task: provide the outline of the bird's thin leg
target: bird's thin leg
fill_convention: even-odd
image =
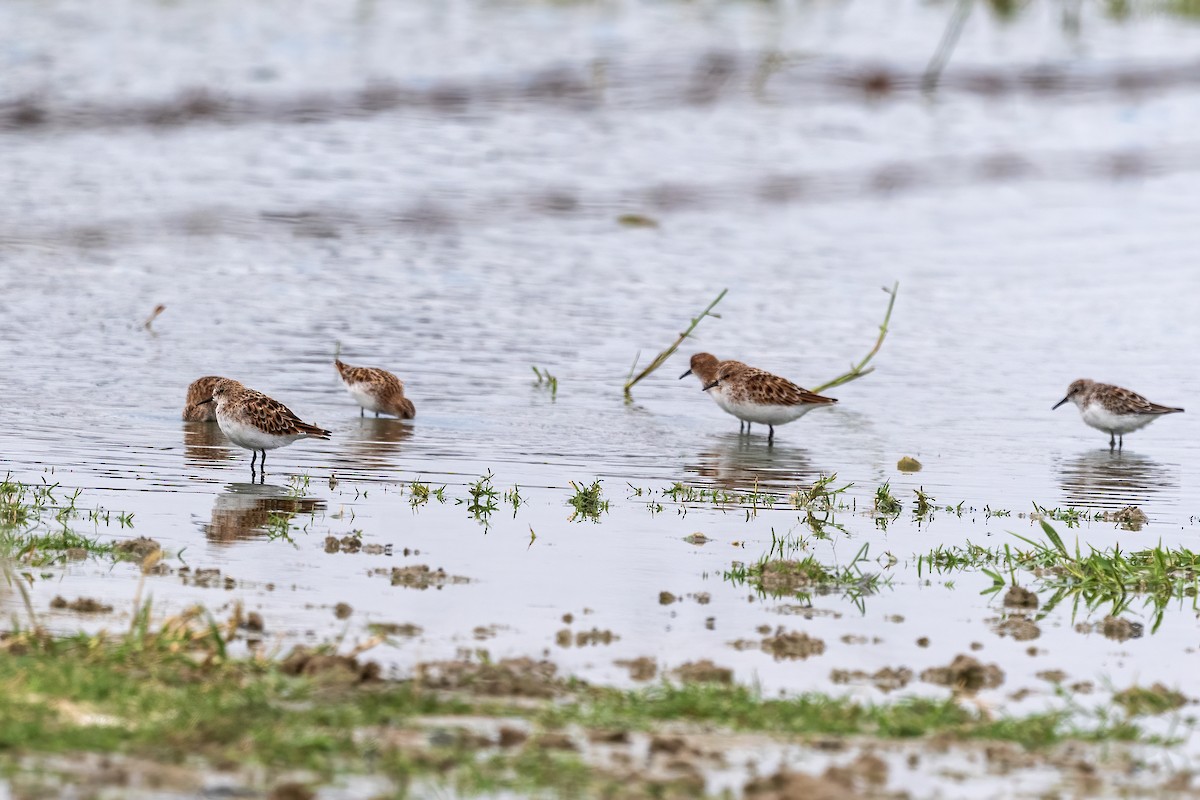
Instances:
[[[252,451],[252,458],[251,463],[252,477],[255,472],[255,464],[257,456],[257,451]]]
[[[365,409],[361,407],[360,408],[360,418],[365,417]]]
[[[768,444],[772,444],[774,435],[773,426],[769,425],[769,429]]]
[[[262,482],[266,483],[265,482],[265,449],[261,450],[260,465],[260,474],[262,478]]]
[[[1123,449],[1123,434],[1121,434],[1119,438],[1118,449]]]
[[[374,416],[376,417],[374,418],[379,418],[379,416],[380,416],[378,412],[375,412]]]
[[[751,424],[752,424],[748,419],[746,422],[746,434],[749,435],[751,431]]]
[[[1115,448],[1116,442],[1115,433],[1110,432],[1110,451]]]

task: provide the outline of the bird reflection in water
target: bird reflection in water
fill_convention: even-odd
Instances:
[[[311,515],[325,509],[324,499],[297,496],[288,487],[265,484],[245,483],[234,483],[226,486],[224,491],[216,498],[210,522],[203,527],[206,538],[211,542],[226,543],[263,537],[286,536],[298,523],[301,528],[308,521],[294,521],[294,517]]]
[[[819,471],[814,468],[806,450],[777,443],[768,450],[752,439],[734,434],[725,434],[713,438],[711,447],[697,455],[694,463],[685,465],[685,471],[707,480],[698,482],[723,488],[731,491],[748,492],[756,490],[789,493],[799,486],[811,484],[819,475]]]
[[[1120,508],[1143,505],[1163,491],[1180,486],[1178,470],[1145,457],[1122,451],[1113,451],[1104,447],[1061,462],[1059,475],[1064,497],[1070,505],[1081,507]]]
[[[384,417],[376,418],[367,417],[359,419],[359,427],[348,434],[349,438],[345,445],[351,457],[339,460],[341,465],[359,468],[381,468],[395,466],[392,456],[399,452],[401,444],[413,435],[413,428],[411,424],[397,419]]]
[[[183,422],[184,460],[190,463],[224,461],[231,459],[235,454],[228,440],[221,432],[217,422]]]

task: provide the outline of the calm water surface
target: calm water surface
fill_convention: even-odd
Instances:
[[[219,613],[239,602],[264,616],[268,646],[370,638],[369,623],[415,623],[423,633],[370,651],[399,676],[420,663],[483,647],[494,657],[543,654],[585,680],[630,684],[619,659],[650,655],[664,668],[707,657],[771,691],[835,690],[882,698],[874,688],[832,685],[831,670],[942,666],[964,651],[1005,670],[1005,683],[984,698],[1000,711],[1035,711],[1058,701],[1037,672],[1057,668],[1100,689],[1160,681],[1200,695],[1194,671],[1181,668],[1200,644],[1194,608],[1171,607],[1157,632],[1138,601],[1124,616],[1146,632],[1123,643],[1076,629],[1109,613],[1063,604],[1039,620],[1036,640],[995,634],[1004,610],[983,574],[918,575],[915,557],[943,544],[1018,544],[1011,533],[1038,536],[1031,504],[1099,510],[1138,505],[1151,521],[1138,533],[1098,521],[1061,533],[1085,547],[1197,546],[1200,488],[1199,419],[1187,412],[1133,434],[1118,454],[1070,408],[1049,410],[1078,376],[1123,384],[1167,405],[1198,406],[1196,224],[1197,88],[1186,81],[1122,90],[1129,69],[1174,71],[1200,57],[1200,31],[1183,21],[1141,16],[1121,24],[1088,15],[1078,37],[1038,10],[1005,25],[980,12],[969,24],[942,92],[927,98],[908,88],[940,37],[948,7],[895,2],[881,15],[858,3],[545,6],[540,4],[340,5],[314,1],[297,5],[126,4],[114,19],[83,3],[9,4],[0,10],[1,105],[0,286],[0,471],[85,490],[79,502],[134,513],[133,532],[162,542],[172,571],[145,583],[163,615],[199,602]],[[890,334],[869,377],[830,392],[842,402],[766,436],[747,436],[681,373],[699,348],[817,385],[869,350],[893,281],[901,283]],[[266,485],[251,485],[248,454],[230,447],[215,427],[178,421],[186,384],[202,374],[232,375],[335,434],[268,454]],[[869,596],[817,595],[810,602],[762,597],[723,578],[734,562],[754,562],[783,534],[808,536],[808,550],[827,564],[848,564],[861,549],[887,585]],[[886,480],[906,510],[884,529],[862,512],[837,515],[846,532],[818,541],[785,502],[756,513],[662,500],[671,484],[785,495],[833,472],[861,511]],[[122,624],[139,589],[135,567],[87,561],[44,571],[30,587],[36,610],[61,629]],[[338,347],[346,360],[397,371],[418,408],[412,423],[360,417],[330,363]],[[724,287],[731,291],[692,343],[624,401],[620,386],[636,353],[648,359]],[[728,646],[765,626],[803,631],[826,642],[825,654],[794,662]],[[1062,91],[976,91],[966,73],[1018,76],[1050,67],[1072,78]],[[489,472],[499,493],[517,487],[525,503],[478,521],[466,509],[467,486]],[[422,563],[470,581],[423,590],[390,585],[389,570]],[[600,480],[610,507],[598,523],[570,518],[571,485]],[[54,595],[100,597],[118,610],[99,621],[48,609]],[[841,76],[882,69],[898,77],[882,95],[844,85]],[[912,520],[915,488],[968,511]],[[409,93],[382,110],[346,104],[371,85]],[[597,628],[617,636],[609,645],[561,647],[555,634]],[[411,481],[445,485],[448,502],[411,506]],[[357,533],[368,548],[329,554],[325,539]],[[535,384],[531,364],[558,376],[557,396]],[[232,578],[198,586],[181,566]],[[657,227],[621,226],[620,214],[649,216]],[[132,25],[139,45],[108,61]],[[917,475],[896,470],[906,454],[925,464]],[[167,307],[149,332],[140,324],[158,303]],[[938,695],[946,690],[915,681],[905,691]],[[677,35],[665,44],[655,32],[669,18]],[[44,116],[20,122],[22,102]],[[130,535],[101,524],[101,538]]]

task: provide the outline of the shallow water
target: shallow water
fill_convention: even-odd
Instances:
[[[129,4],[112,19],[86,3],[11,4],[0,9],[0,61],[13,77],[2,91],[0,221],[0,470],[85,490],[80,502],[134,513],[132,532],[163,543],[173,573],[145,581],[161,614],[198,602],[218,611],[240,602],[264,615],[268,647],[329,640],[366,641],[369,623],[415,623],[423,633],[370,651],[394,673],[480,647],[495,657],[548,654],[563,670],[590,680],[630,683],[618,659],[649,655],[665,668],[708,657],[772,691],[835,690],[882,698],[874,688],[832,685],[830,670],[941,666],[968,650],[1007,674],[985,701],[1001,711],[1039,710],[1054,701],[1042,669],[1115,688],[1161,681],[1196,696],[1200,683],[1180,666],[1198,645],[1193,608],[1171,608],[1157,632],[1137,602],[1126,615],[1146,632],[1123,643],[1075,630],[1108,612],[1061,606],[1039,621],[1039,638],[1015,642],[988,627],[1005,614],[985,575],[918,576],[915,556],[942,544],[1004,545],[1041,532],[1023,513],[1043,507],[1142,508],[1151,523],[1138,533],[1097,521],[1062,534],[1094,546],[1194,545],[1200,511],[1196,416],[1176,415],[1133,434],[1117,454],[1068,407],[1050,410],[1077,376],[1124,384],[1161,403],[1191,407],[1200,389],[1195,364],[1197,85],[1181,78],[1131,85],[1130,72],[1178,75],[1200,55],[1200,30],[1181,20],[1139,15],[1123,23],[1089,15],[1078,37],[1038,10],[1005,25],[981,12],[972,17],[941,92],[926,98],[911,87],[942,32],[947,6],[894,2],[885,16],[861,4],[451,4],[437,9],[360,3],[355,14],[316,0],[298,5]],[[778,533],[808,534],[795,511],[647,503],[671,484],[786,494],[834,472],[860,510],[886,480],[906,510],[882,531],[868,514],[838,514],[846,532],[809,545],[824,562],[847,564],[865,545],[869,569],[889,579],[877,594],[789,601],[764,598],[723,578],[734,562],[755,562]],[[683,372],[687,354],[701,348],[814,385],[838,374],[871,347],[893,280],[901,285],[890,334],[870,376],[830,392],[842,402],[765,436],[744,437]],[[266,485],[251,485],[248,454],[229,447],[214,426],[178,421],[186,384],[205,373],[237,377],[335,433],[268,454]],[[139,590],[136,567],[83,561],[34,576],[34,608],[60,628],[120,624]],[[337,347],[349,363],[385,366],[404,378],[418,411],[413,422],[360,417],[330,364]],[[725,286],[731,292],[684,350],[624,400],[620,387],[636,352],[646,362]],[[794,662],[728,646],[764,625],[803,631],[826,642],[825,654]],[[467,486],[489,471],[500,493],[518,486],[523,505],[499,507],[484,525],[466,510]],[[600,479],[610,508],[597,523],[569,519],[571,484]],[[390,585],[389,570],[422,563],[470,581],[422,590]],[[101,597],[118,611],[100,620],[47,609],[54,595]],[[968,511],[913,521],[914,488]],[[557,633],[598,629],[620,637],[606,645],[560,647]],[[326,553],[325,539],[355,532],[382,552]],[[411,507],[410,481],[444,485],[450,502]],[[883,70],[900,77],[872,94],[838,77]],[[364,86],[403,88],[405,100],[361,104]],[[1039,69],[1074,77],[1048,89],[1020,83]],[[180,575],[182,565],[222,571],[211,586]],[[974,74],[1002,76],[1018,88],[978,91]],[[557,396],[534,384],[531,364],[558,376]],[[648,215],[658,227],[621,226],[624,213]],[[220,102],[175,113],[200,91]],[[132,25],[139,45],[108,57]],[[895,469],[905,454],[925,464],[915,475]],[[157,303],[167,308],[148,331],[141,324]],[[906,692],[945,692],[915,680]],[[13,116],[25,102],[44,116]]]

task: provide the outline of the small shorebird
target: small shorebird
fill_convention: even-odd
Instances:
[[[253,451],[251,466],[253,475],[256,457],[261,453],[259,468],[265,477],[265,450],[286,446],[299,439],[313,437],[328,440],[331,432],[304,422],[283,404],[234,380],[222,379],[214,386],[211,398],[207,401],[215,404],[217,422],[222,432],[236,445]]]
[[[182,420],[195,422],[216,421],[215,407],[207,402],[212,399],[212,391],[215,385],[224,378],[217,376],[206,376],[196,380],[189,385],[184,409],[182,415]]]
[[[703,390],[713,398],[721,408],[743,422],[748,434],[751,423],[767,424],[769,428],[768,444],[773,442],[773,427],[796,420],[814,408],[831,405],[838,400],[812,393],[783,378],[737,361],[719,361],[709,353],[699,353],[692,356],[689,370],[679,377],[695,374],[701,381]]]
[[[378,368],[349,366],[335,357],[335,365],[344,384],[351,395],[360,406],[360,416],[364,415],[366,410],[372,410],[377,418],[380,413],[393,415],[401,419],[412,419],[415,415],[415,408],[412,402],[404,396],[404,383],[392,373]]]
[[[1183,408],[1169,407],[1150,402],[1142,396],[1129,390],[1113,385],[1098,383],[1088,379],[1079,379],[1070,384],[1066,396],[1052,407],[1052,411],[1070,401],[1079,408],[1083,421],[1091,427],[1110,433],[1110,451],[1114,446],[1123,448],[1123,435],[1143,427],[1163,415],[1184,412]]]

